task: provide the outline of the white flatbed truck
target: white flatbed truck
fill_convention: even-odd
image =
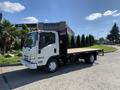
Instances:
[[[39,31],[34,31],[28,34],[25,41],[23,49],[23,56],[21,62],[22,64],[31,69],[37,69],[37,67],[41,66],[45,66],[46,70],[49,72],[54,72],[60,67],[58,66],[62,64],[66,65],[67,63],[77,61],[79,59],[84,59],[85,63],[89,64],[93,64],[96,59],[97,61],[97,54],[98,56],[99,52],[103,52],[103,50],[99,49],[81,48],[77,48],[67,49],[67,30],[62,30],[54,31],[49,30],[47,31],[41,30],[37,30]]]

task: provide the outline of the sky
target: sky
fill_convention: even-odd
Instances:
[[[73,29],[76,35],[80,34],[80,35],[84,34],[86,35],[91,34],[95,36],[97,38],[102,37],[106,37],[107,33],[108,34],[112,27],[115,21],[120,28],[120,0],[0,0],[0,12],[4,13],[3,14],[3,17],[7,19],[14,24],[23,23],[27,23],[46,22],[53,22],[66,21],[69,26]]]

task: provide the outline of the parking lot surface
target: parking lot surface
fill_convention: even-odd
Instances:
[[[61,67],[57,72],[49,74],[44,72],[45,71],[41,71],[41,69],[35,70],[30,70],[23,66],[16,66],[0,67],[0,90],[120,90],[120,47],[116,47],[119,49],[116,52],[110,53],[105,54],[105,56],[99,56],[97,61],[92,66],[84,63],[78,63],[71,65]]]

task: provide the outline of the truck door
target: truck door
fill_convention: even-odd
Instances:
[[[38,53],[38,64],[41,65],[45,65],[50,57],[56,55],[60,54],[59,53],[57,49],[58,48],[56,38],[56,34],[52,32],[42,32],[39,34],[39,38]]]

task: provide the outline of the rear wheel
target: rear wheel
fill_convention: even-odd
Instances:
[[[93,64],[95,61],[95,56],[93,55],[88,55],[85,59],[85,63],[89,64]]]
[[[47,72],[51,73],[55,72],[58,68],[58,63],[56,59],[49,59],[48,64],[47,62],[46,68]]]

